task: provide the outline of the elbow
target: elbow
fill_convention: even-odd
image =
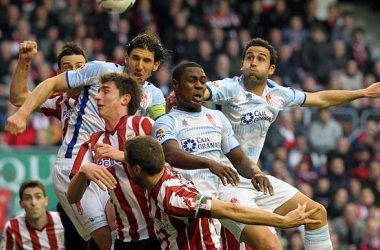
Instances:
[[[21,107],[25,101],[26,100],[21,99],[23,98],[18,98],[12,97],[12,94],[9,99],[10,103],[15,106],[17,107]]]
[[[67,199],[70,204],[73,204],[80,201],[80,199],[78,199],[78,198],[71,195],[70,196],[68,192],[67,197]]]

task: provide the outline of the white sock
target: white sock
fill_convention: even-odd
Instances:
[[[305,249],[308,250],[331,250],[333,249],[331,240],[330,239],[329,229],[327,223],[326,225],[318,229],[309,231],[305,231]]]
[[[111,250],[114,250],[114,247],[115,241],[117,237],[117,229],[113,231],[111,231],[112,245]]]

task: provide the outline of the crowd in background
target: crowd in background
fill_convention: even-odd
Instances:
[[[183,59],[197,62],[202,66],[211,81],[241,74],[241,53],[245,45],[251,38],[260,37],[266,39],[276,48],[278,55],[275,74],[271,78],[281,85],[312,92],[328,89],[339,89],[352,90],[366,87],[380,79],[380,60],[373,56],[365,39],[366,29],[357,25],[355,13],[340,10],[341,1],[333,0],[288,1],[284,0],[223,0],[219,1],[179,0],[138,0],[131,10],[119,15],[102,11],[94,0],[17,0],[0,0],[0,149],[15,146],[40,146],[59,145],[61,141],[61,127],[59,121],[36,113],[30,119],[28,128],[22,135],[14,136],[4,132],[5,119],[17,109],[8,102],[9,88],[18,57],[19,43],[25,40],[36,40],[39,46],[37,54],[32,62],[29,84],[31,90],[43,80],[55,75],[57,66],[56,55],[65,42],[74,41],[85,49],[89,60],[110,61],[123,64],[124,46],[140,31],[149,29],[159,34],[165,47],[172,49],[172,57],[150,80],[167,96],[171,90],[171,68]],[[324,205],[327,209],[330,222],[332,241],[338,249],[380,249],[380,142],[379,125],[380,115],[376,112],[362,123],[354,123],[346,119],[340,119],[333,110],[308,110],[300,108],[291,110],[284,110],[270,130],[260,161],[262,168],[269,173],[297,187],[308,196]],[[366,111],[380,109],[380,99],[361,99],[344,107],[344,112],[360,117]],[[287,249],[302,249],[301,231],[296,229],[279,233]],[[373,8],[378,8],[375,0]]]

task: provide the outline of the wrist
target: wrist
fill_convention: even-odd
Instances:
[[[31,64],[31,59],[19,58],[19,64],[26,66],[29,66],[30,62]]]

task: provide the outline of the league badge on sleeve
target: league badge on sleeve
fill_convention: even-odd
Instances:
[[[163,128],[158,128],[155,132],[155,136],[160,142],[165,136],[165,132]]]

